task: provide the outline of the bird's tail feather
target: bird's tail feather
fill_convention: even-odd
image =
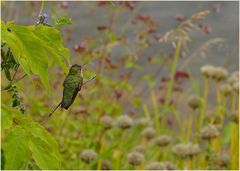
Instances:
[[[44,124],[52,115],[60,106],[62,103],[61,101],[47,116],[46,114],[41,123]]]

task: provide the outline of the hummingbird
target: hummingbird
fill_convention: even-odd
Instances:
[[[86,65],[87,64],[81,65],[75,64],[70,67],[69,72],[64,81],[63,84],[64,89],[63,90],[63,94],[61,102],[55,107],[51,113],[49,113],[47,117],[44,121],[44,122],[56,111],[58,107],[64,108],[66,110],[69,108],[74,101],[78,93],[81,89],[83,85],[95,78],[97,76],[95,76],[91,78],[85,82],[83,82],[83,74],[82,70],[84,65]]]

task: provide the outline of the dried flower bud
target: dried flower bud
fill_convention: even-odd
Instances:
[[[236,83],[233,83],[232,87],[234,91],[238,94],[239,94],[239,82],[234,82]]]
[[[142,164],[144,161],[145,160],[144,155],[138,152],[132,152],[128,154],[127,157],[129,164],[134,165],[132,166],[137,166]]]
[[[108,160],[103,160],[101,166],[101,170],[112,170],[112,165],[110,161]]]
[[[199,144],[195,144],[189,143],[185,144],[181,143],[182,144],[178,144],[174,146],[173,145],[172,151],[175,155],[181,158],[192,157],[198,154],[199,152],[200,154],[200,149],[198,145]]]
[[[201,134],[201,138],[204,140],[208,140],[218,137],[220,133],[219,132],[218,130],[214,125],[210,124],[207,126],[203,127],[200,134]]]
[[[150,124],[150,122],[147,118],[143,117],[138,119],[137,118],[136,125],[142,126],[142,127],[146,126]]]
[[[233,72],[230,76],[227,81],[230,85],[233,85],[234,83],[239,82],[239,73],[240,72],[237,71]]]
[[[221,123],[222,123],[222,115],[218,113],[214,112],[211,112],[204,118],[205,122],[214,124],[215,126]]]
[[[103,125],[105,129],[109,129],[112,128],[113,121],[112,117],[108,116],[105,116],[101,117],[100,121]]]
[[[205,65],[201,67],[201,73],[207,78],[208,78],[212,77],[214,68],[214,66],[210,65]]]
[[[233,112],[230,116],[232,121],[238,124],[239,124],[239,111],[237,111]]]
[[[176,165],[169,161],[165,161],[164,164],[166,168],[166,170],[179,170],[177,166]]]
[[[151,162],[146,166],[146,170],[166,170],[167,169],[164,163],[158,162]]]
[[[225,68],[221,67],[215,67],[213,71],[212,78],[216,80],[217,81],[225,80],[226,79],[228,75],[228,72]]]
[[[94,160],[96,160],[97,156],[97,154],[94,150],[90,149],[86,149],[82,151],[81,156],[80,156],[82,161],[86,163],[89,163],[93,161]]]
[[[194,110],[195,110],[201,106],[202,102],[201,98],[195,95],[191,95],[190,97],[189,95],[188,101],[188,105]]]
[[[143,154],[146,152],[146,147],[143,145],[139,145],[137,146],[132,150]]]
[[[156,134],[156,133],[155,129],[151,127],[148,127],[144,129],[141,134],[143,135],[141,136],[143,136],[147,139],[152,139]]]
[[[133,125],[133,121],[130,117],[125,115],[126,116],[120,116],[117,121],[117,126],[120,128],[125,129],[129,128]]]
[[[217,165],[219,169],[222,169],[227,167],[230,161],[230,156],[227,154],[222,152],[220,153],[219,153],[210,157],[210,162],[215,165]]]
[[[191,144],[189,148],[189,154],[190,156],[194,156],[200,153],[201,149],[200,151],[200,148],[198,144]]]
[[[162,146],[160,147],[165,146],[166,146],[170,143],[172,139],[171,136],[167,135],[162,135],[158,137],[157,136],[154,140],[154,143],[158,146]]]
[[[221,85],[220,89],[221,93],[225,96],[230,96],[232,92],[232,87],[228,84],[224,84],[222,85]]]

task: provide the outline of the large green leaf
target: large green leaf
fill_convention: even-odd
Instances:
[[[2,103],[1,110],[1,128],[4,129],[9,129],[12,125],[12,120],[13,116],[12,111],[3,104]]]
[[[32,135],[31,134],[30,148],[32,152],[33,156],[33,158],[36,162],[38,166],[42,169],[60,169],[61,164],[59,159],[57,158],[55,154],[52,150],[52,147],[48,144],[50,143],[46,143],[46,141],[40,138],[36,137]]]
[[[3,22],[1,22],[2,26],[1,32],[2,34],[2,43],[6,43],[11,49],[15,59],[23,68],[25,72],[29,75],[32,73],[39,75],[42,82],[44,86],[48,88],[50,87],[47,69],[50,67],[49,63],[55,63],[60,65],[66,74],[68,72],[68,68],[66,64],[70,59],[70,54],[68,49],[64,47],[60,32],[56,28],[41,25],[35,26],[22,26],[16,25],[12,22],[6,24]]]
[[[41,169],[60,169],[61,163],[61,157],[58,149],[58,145],[56,141],[41,125],[22,115],[19,114],[14,117],[17,123],[27,130],[29,134],[30,138],[30,139],[29,143],[33,158],[37,164]]]
[[[4,149],[6,160],[6,168],[13,169],[21,169],[25,167],[29,159],[29,154],[33,158],[37,165],[42,169],[60,169],[61,165],[61,158],[57,142],[50,134],[47,130],[45,130],[42,126],[25,115],[23,115],[18,111],[3,105],[2,110],[5,116],[11,118],[8,120],[14,120],[14,125],[10,128],[10,132],[4,141]],[[9,127],[12,123],[7,126]]]
[[[24,169],[24,168],[30,157],[30,153],[28,145],[28,136],[26,130],[19,126],[14,126],[10,131],[5,140],[3,148],[6,161],[5,165],[5,169]]]

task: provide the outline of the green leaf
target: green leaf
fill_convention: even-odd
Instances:
[[[1,30],[2,36],[2,43],[6,43],[10,48],[13,54],[15,60],[22,66],[24,71],[30,76],[32,72],[40,76],[41,81],[46,88],[50,88],[49,80],[47,71],[50,66],[48,65],[51,63],[59,64],[66,74],[68,72],[68,68],[66,62],[70,63],[70,54],[68,49],[64,47],[60,32],[56,29],[52,27],[42,26],[44,25],[32,26],[20,26],[16,25],[12,22],[10,22],[6,25],[3,21],[1,22],[2,26]]]
[[[68,49],[63,46],[63,41],[62,39],[59,31],[53,28],[44,26],[42,25],[38,25],[38,26],[33,28],[33,30],[34,34],[41,38],[42,42],[43,41],[48,54],[54,58],[66,73],[68,72],[68,68],[65,63],[64,60],[67,60],[68,63],[70,63],[70,53]]]
[[[227,124],[226,125],[224,129],[224,133],[223,140],[224,144],[229,144],[231,140],[231,136],[233,131],[234,125],[235,124],[231,122]]]
[[[62,26],[63,25],[71,25],[72,24],[72,20],[70,18],[66,17],[62,16],[64,17],[61,17],[54,19],[56,25]]]
[[[11,81],[11,75],[9,70],[10,69],[5,67],[4,69],[6,78],[10,81]]]
[[[151,88],[155,86],[156,82],[154,78],[152,76],[148,75],[145,75],[144,74],[143,79],[148,81],[149,85]]]
[[[30,153],[28,145],[28,138],[27,134],[25,130],[19,126],[14,126],[10,131],[5,140],[3,147],[5,155],[6,162],[5,167],[5,169],[10,169],[15,170],[20,169],[24,169],[24,168],[30,157]]]
[[[32,150],[33,157],[37,164],[41,169],[52,169],[50,170],[60,169],[61,164],[57,158],[56,157],[54,153],[52,153],[52,149],[51,146],[42,139],[37,137],[31,136],[30,146],[31,152]]]
[[[138,65],[132,61],[131,60],[127,60],[125,63],[125,67],[128,68],[134,68],[140,70],[142,70],[142,67],[139,65]]]
[[[12,125],[12,117],[13,119],[12,111],[9,109],[3,104],[2,103],[1,110],[1,120],[2,118],[1,124],[1,128],[4,129],[9,129]]]
[[[3,149],[1,147],[1,170],[4,170],[5,164],[5,155]]]
[[[4,151],[6,154],[6,164],[10,169],[19,169],[23,167],[23,163],[27,161],[29,158],[26,153],[31,151],[34,160],[38,166],[42,169],[60,169],[61,165],[61,156],[59,150],[58,145],[56,141],[42,126],[25,115],[22,115],[19,111],[15,110],[3,105],[2,108],[4,115],[8,114],[12,114],[12,119],[17,126],[12,127],[10,132],[4,142]],[[13,142],[18,144],[22,146],[22,141],[25,144],[21,148],[16,145],[14,146],[12,151],[16,151],[14,148],[19,148],[19,153],[22,153],[23,156],[18,157],[18,156],[14,157],[11,161],[9,156],[15,155],[9,152],[10,147],[14,145]],[[11,168],[12,163],[16,163],[16,168],[15,165]],[[22,152],[23,148],[26,154]],[[20,141],[21,137],[23,140]]]
[[[58,145],[56,141],[41,125],[22,115],[18,113],[15,117],[14,117],[18,124],[20,125],[27,130],[30,136],[30,140],[29,143],[33,158],[37,164],[41,169],[60,169],[61,165],[61,157],[58,149]]]

